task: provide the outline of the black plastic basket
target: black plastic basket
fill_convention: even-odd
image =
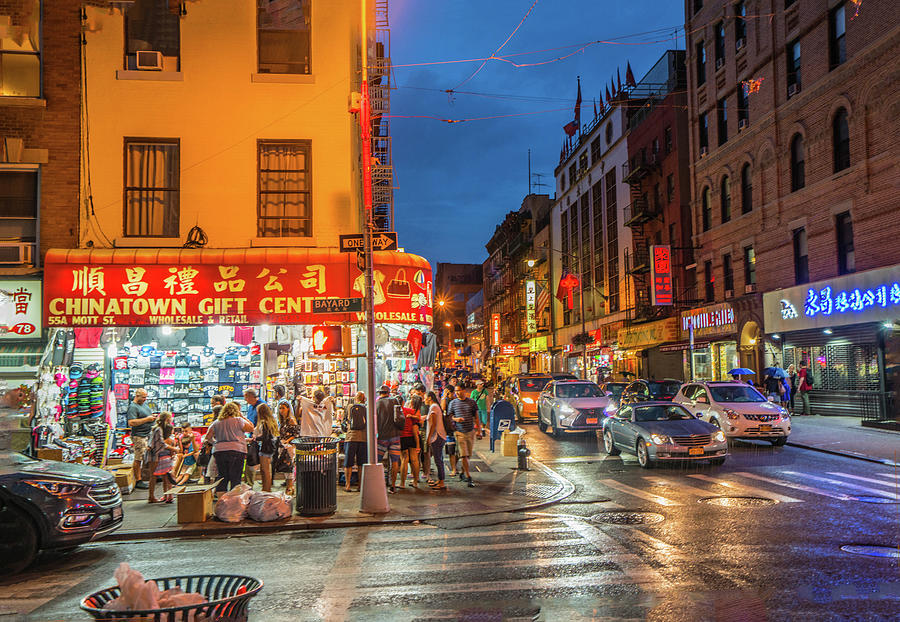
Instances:
[[[263,586],[263,582],[251,577],[232,575],[189,575],[154,579],[161,591],[180,586],[185,593],[200,593],[207,598],[208,602],[195,605],[149,610],[119,611],[109,611],[102,609],[105,605],[120,595],[120,588],[116,586],[96,592],[82,599],[80,605],[81,609],[91,614],[96,621],[114,621],[136,619],[149,622],[187,622],[189,618],[196,622],[245,622],[248,618],[248,607],[250,599],[257,595]],[[236,593],[243,587],[247,590],[243,593]]]

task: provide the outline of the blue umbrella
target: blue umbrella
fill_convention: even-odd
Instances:
[[[770,375],[775,378],[787,378],[788,376],[787,372],[782,368],[772,366],[774,367],[768,367],[764,369],[764,374]]]
[[[746,368],[734,368],[727,373],[730,375],[751,375],[756,373],[753,370]]]

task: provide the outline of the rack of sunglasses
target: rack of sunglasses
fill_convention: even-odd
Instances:
[[[220,394],[243,405],[243,392],[249,389],[259,392],[262,382],[262,364],[259,344],[252,343],[247,346],[235,345],[222,349],[198,346],[183,347],[176,350],[159,350],[152,345],[135,346],[120,349],[112,362],[113,389],[116,399],[116,409],[119,427],[126,427],[125,414],[136,389],[143,388],[148,394],[146,405],[153,412],[171,411],[178,423],[186,421],[194,425],[203,425],[203,414],[210,411],[210,397]]]

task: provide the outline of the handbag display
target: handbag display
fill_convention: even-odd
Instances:
[[[395,276],[389,283],[386,290],[387,297],[394,298],[410,298],[411,294],[411,291],[409,283],[406,279],[405,268],[400,268],[395,275]]]

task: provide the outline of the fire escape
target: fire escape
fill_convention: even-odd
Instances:
[[[642,154],[636,157],[633,162],[623,164],[623,181],[630,186],[630,205],[624,210],[624,224],[632,230],[632,248],[625,251],[625,271],[632,276],[634,286],[633,307],[628,310],[627,319],[638,322],[650,320],[655,314],[650,298],[650,270],[649,239],[646,227],[653,219],[662,217],[657,206],[651,205],[642,187],[642,181],[656,168],[656,160],[653,154],[646,156]]]
[[[390,40],[390,32],[388,16],[388,0],[375,0],[375,55],[370,57],[372,64],[369,68],[370,82],[370,97],[372,121],[372,186],[374,227],[376,231],[392,231],[394,217],[393,202],[393,181],[392,148],[389,123],[391,79]]]

